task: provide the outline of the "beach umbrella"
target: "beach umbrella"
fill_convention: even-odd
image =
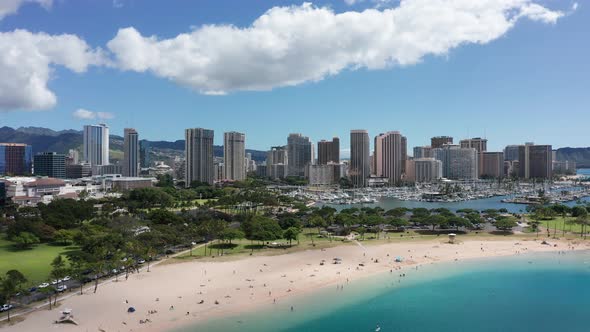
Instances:
[[[129,313],[133,313],[137,310],[133,307],[129,307],[127,311]]]

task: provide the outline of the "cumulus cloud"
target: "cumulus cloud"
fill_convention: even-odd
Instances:
[[[336,14],[331,8],[313,6],[309,2],[299,6],[273,7],[247,27],[238,27],[231,25],[205,25],[169,39],[162,39],[155,36],[144,36],[133,27],[121,29],[107,45],[115,57],[116,65],[123,70],[150,73],[207,94],[221,94],[238,90],[263,90],[318,81],[347,69],[353,70],[363,68],[372,70],[417,64],[427,55],[445,55],[452,49],[465,44],[486,44],[504,35],[522,18],[552,24],[565,14],[560,11],[552,10],[527,0],[403,0],[395,7],[381,10],[369,9],[360,12],[350,11]]]
[[[107,119],[112,119],[114,118],[114,114],[109,112],[97,112],[96,115],[97,118],[100,119],[104,120]]]
[[[48,10],[51,7],[53,0],[0,0],[0,21],[6,16],[16,13],[21,6],[26,3],[37,3]]]
[[[72,113],[73,116],[78,119],[94,119],[96,118],[96,114],[94,112],[84,109],[78,109]]]
[[[81,108],[73,112],[72,114],[75,118],[85,120],[90,120],[97,119],[101,120],[110,119],[114,118],[114,114],[107,112],[95,112]]]
[[[85,41],[74,35],[65,34],[59,35],[50,35],[43,33],[34,33],[24,30],[16,30],[11,32],[0,32],[0,110],[29,109],[41,110],[53,107],[56,103],[57,98],[47,85],[51,78],[54,66],[62,66],[77,73],[85,72],[90,65],[101,65],[106,63],[101,50],[92,50]]]
[[[348,5],[353,5],[357,3],[364,1],[362,0],[344,0],[344,2]]]

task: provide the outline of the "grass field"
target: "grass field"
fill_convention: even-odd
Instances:
[[[312,249],[317,249],[333,247],[341,245],[351,244],[356,245],[351,241],[342,242],[342,238],[335,237],[331,242],[328,238],[318,236],[316,228],[310,228],[304,230],[299,237],[299,244],[294,240],[292,247],[267,247],[259,245],[256,241],[252,244],[249,240],[241,240],[233,241],[233,245],[225,244],[219,244],[216,240],[205,249],[204,245],[193,250],[192,256],[188,253],[176,257],[169,263],[193,259],[208,260],[233,259],[251,254],[256,255],[276,255]],[[378,240],[375,233],[366,233],[363,241],[358,235],[357,240],[364,246],[378,245],[382,244],[420,241],[429,240],[440,239],[440,241],[448,241],[448,237],[445,232],[437,233],[432,233],[429,231],[421,231],[409,230],[406,232],[397,232],[381,233]],[[466,239],[497,240],[504,240],[508,237],[519,239],[536,239],[536,233],[521,233],[517,234],[505,233],[500,233],[496,234],[483,231],[471,231],[467,233],[458,232],[457,240]],[[278,239],[275,243],[288,245],[288,241]],[[572,234],[567,234],[565,238],[576,239],[578,235]],[[222,249],[223,251],[223,257],[219,257]],[[312,245],[312,238],[315,245]],[[562,237],[559,232],[558,236]]]
[[[552,220],[545,220],[541,221],[542,227],[546,227],[552,230],[556,227],[555,224],[557,221],[557,235],[561,234],[563,227],[563,217],[559,216],[561,217],[556,217]],[[566,217],[565,232],[581,233],[581,225],[574,223],[575,218],[570,217]]]
[[[63,254],[67,251],[66,247],[43,244],[36,246],[32,249],[26,250],[15,250],[10,241],[0,238],[0,275],[4,275],[8,271],[12,269],[18,270],[25,275],[31,285],[36,285],[48,279],[51,269],[51,262],[58,254]]]
[[[282,240],[272,241],[285,246],[271,248],[265,247],[255,241],[252,243],[248,240],[235,240],[231,246],[226,243],[218,243],[215,241],[207,247],[207,254],[204,246],[194,249],[191,257],[189,252],[174,258],[177,262],[178,260],[197,259],[211,259],[212,256],[218,256],[222,249],[224,257],[232,257],[252,254],[257,255],[276,255],[311,249],[318,249],[332,247],[343,244],[343,240],[335,238],[331,240],[325,237],[319,237],[317,233],[317,229],[305,229],[299,236],[299,245],[296,240],[292,242],[292,246],[288,247],[288,241],[281,239]],[[220,258],[214,258],[217,260]]]

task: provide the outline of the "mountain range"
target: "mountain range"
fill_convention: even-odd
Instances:
[[[69,149],[76,149],[80,150],[83,143],[82,131],[72,129],[57,131],[51,129],[39,127],[20,127],[16,129],[9,127],[0,127],[0,142],[19,143],[25,143],[33,146],[33,153],[50,152],[67,153]],[[576,161],[578,168],[590,168],[590,147],[578,148],[573,148],[568,147],[558,149],[556,154],[557,160],[563,160]],[[163,152],[172,150],[177,152],[184,151],[185,140],[177,140],[175,141],[148,141],[153,150]],[[110,135],[110,147],[113,152],[110,157],[113,159],[118,159],[122,157],[123,137],[115,135]],[[258,162],[263,162],[266,158],[266,152],[263,151],[247,149],[246,152],[252,154],[252,158]],[[223,146],[214,146],[214,155],[218,157],[223,157]]]
[[[25,143],[33,146],[33,153],[49,152],[68,153],[69,149],[76,149],[81,150],[83,142],[82,131],[74,130],[66,130],[56,131],[51,129],[39,127],[20,127],[16,129],[4,126],[6,127],[0,127],[0,142],[11,143]],[[183,140],[171,141],[148,141],[152,149],[159,151],[171,150],[178,151],[184,151],[185,141]],[[115,135],[110,135],[111,160],[120,158],[123,148],[123,137]],[[251,153],[254,160],[261,162],[266,159],[266,152],[257,150],[246,149],[246,153]],[[214,146],[214,155],[217,157],[223,157],[223,146]]]

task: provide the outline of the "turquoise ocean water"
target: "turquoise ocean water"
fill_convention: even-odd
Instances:
[[[180,332],[198,331],[229,332],[304,331],[308,332],[333,331],[375,331],[378,325],[386,331],[590,331],[590,252],[569,253],[562,255],[556,253],[544,254],[529,254],[519,256],[435,264],[402,271],[407,277],[399,278],[399,272],[389,273],[363,279],[347,285],[341,291],[331,287],[261,308],[235,316],[211,320],[201,324],[176,330]]]

